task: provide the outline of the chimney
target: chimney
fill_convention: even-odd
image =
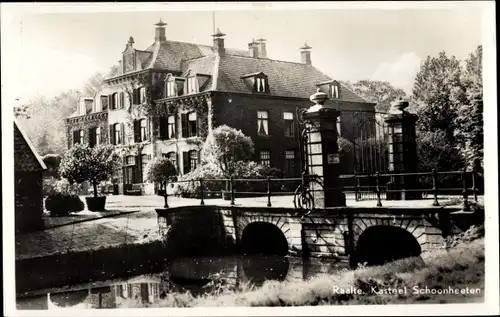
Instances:
[[[265,39],[261,38],[257,40],[258,44],[259,57],[262,58],[267,58],[266,41]]]
[[[225,54],[224,39],[223,37],[226,35],[219,30],[218,28],[216,33],[212,35],[213,39],[213,48],[216,54],[221,56]]]
[[[166,41],[165,28],[165,26],[168,24],[164,23],[160,18],[160,20],[159,22],[155,24],[157,26],[155,30],[155,42],[158,43],[158,42],[161,43]]]
[[[253,39],[252,38],[252,42],[248,44],[249,52],[249,56],[252,57],[258,58],[259,56],[259,43],[258,43]]]
[[[301,52],[301,62],[304,64],[311,64],[311,56],[310,49],[311,51],[312,47],[310,47],[305,43],[303,47],[300,48]]]
[[[133,45],[135,42],[132,36],[129,37],[129,42],[128,40],[127,46],[133,48]]]

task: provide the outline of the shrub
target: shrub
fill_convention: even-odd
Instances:
[[[162,188],[166,190],[166,186],[168,182],[172,180],[178,174],[174,165],[169,159],[164,157],[161,157],[149,162],[146,167],[145,175],[147,180],[151,182],[157,182],[161,184]]]
[[[217,179],[227,179],[223,174],[218,167],[212,164],[199,165],[194,171],[184,175],[179,178],[179,194],[183,197],[193,197],[200,198],[201,189],[198,180],[203,178],[204,190],[205,193],[214,192],[219,192],[224,190],[229,191],[229,182],[225,181],[210,181]],[[252,161],[246,162],[241,161],[235,164],[233,178],[236,179],[266,179],[268,176],[272,178],[281,178],[281,170],[265,166]],[[267,182],[245,182],[239,181],[233,183],[233,189],[237,192],[263,192],[267,190]],[[282,185],[275,182],[273,190],[278,191]]]
[[[225,182],[221,181],[209,181],[215,179],[220,179],[224,178],[221,171],[215,166],[211,164],[199,165],[195,170],[194,170],[180,177],[179,180],[180,181],[178,187],[179,194],[183,197],[193,197],[199,198],[201,192],[200,183],[194,180],[204,179],[204,192],[216,191],[220,191],[226,188]]]
[[[47,167],[48,172],[50,172],[58,176],[58,172],[61,160],[61,156],[57,154],[46,154],[42,159],[45,164]]]
[[[109,145],[99,145],[92,148],[78,144],[65,153],[60,165],[60,172],[61,176],[66,178],[71,182],[81,183],[85,181],[90,181],[93,186],[94,198],[98,195],[97,185],[102,181],[108,180],[111,176],[116,167],[119,157],[116,153],[113,146]]]
[[[75,184],[71,184],[67,179],[63,179],[53,183],[52,185],[47,187],[47,197],[45,200],[45,206],[46,210],[50,211],[51,216],[65,216],[72,212],[76,212],[84,210],[84,204],[79,197],[78,193],[81,189],[79,185]]]

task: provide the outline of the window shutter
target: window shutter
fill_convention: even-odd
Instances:
[[[168,136],[168,121],[167,117],[160,117],[159,120],[159,134],[160,138],[167,138]]]
[[[115,144],[114,137],[114,129],[113,125],[109,125],[109,144],[115,145],[113,144]]]
[[[125,144],[125,125],[124,123],[120,123],[120,124],[122,139],[120,144]]]
[[[140,142],[140,121],[138,120],[134,120],[133,124],[134,136],[134,142],[136,143]]]
[[[79,143],[79,131],[77,130],[75,131],[73,131],[73,144],[75,144]]]
[[[150,119],[146,119],[146,140],[150,141],[149,140],[151,139],[151,135],[152,135],[150,130],[151,126],[151,121]]]
[[[182,153],[183,161],[183,174],[185,174],[189,173],[190,169],[189,162],[189,154],[188,152],[184,152]]]
[[[120,92],[119,97],[119,108],[124,108],[124,93],[122,92]]]
[[[188,119],[187,114],[181,114],[181,123],[182,133],[182,137],[185,138],[188,136]]]

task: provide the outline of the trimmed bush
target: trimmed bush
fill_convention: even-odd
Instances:
[[[79,189],[80,191],[80,186],[76,184],[70,184],[67,179],[63,179],[53,183],[45,188],[47,196],[45,200],[45,209],[49,211],[51,216],[66,216],[73,212],[78,212],[84,210],[84,204],[81,200],[78,195]]]

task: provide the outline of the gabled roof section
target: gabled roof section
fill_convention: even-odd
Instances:
[[[14,159],[15,171],[43,171],[47,168],[42,159],[39,155],[32,143],[16,120],[14,120]]]

